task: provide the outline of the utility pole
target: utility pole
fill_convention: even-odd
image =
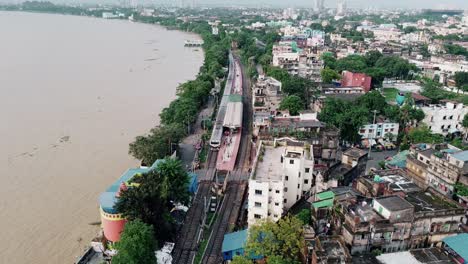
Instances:
[[[372,137],[369,137],[368,143],[369,143],[368,159],[369,161],[371,158],[371,153],[372,143],[371,141]],[[376,116],[377,110],[373,110],[372,112],[374,113],[373,120],[373,130],[374,132],[374,128],[376,120]]]

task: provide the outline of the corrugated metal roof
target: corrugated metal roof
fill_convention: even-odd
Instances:
[[[443,239],[443,243],[444,242],[461,257],[466,260],[468,260],[468,233],[463,233],[465,234],[461,234],[454,236],[448,237]]]
[[[459,152],[451,155],[453,156],[453,157],[459,160],[464,161],[468,161],[468,151],[461,151],[463,152]]]
[[[246,229],[241,231],[225,234],[222,246],[222,253],[235,250],[240,249],[244,247],[247,241],[248,235],[248,229]]]
[[[325,191],[327,192],[322,192],[317,194],[317,198],[320,200],[331,199],[333,199],[335,195],[332,191]]]
[[[317,202],[312,203],[313,207],[317,209],[320,208],[328,207],[332,207],[333,205],[333,199],[328,199],[326,200],[325,200]]]

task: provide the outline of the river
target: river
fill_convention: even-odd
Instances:
[[[176,87],[181,83],[194,78],[203,62],[203,51],[195,49],[183,48],[184,39],[198,39],[198,36],[178,31],[169,31],[161,27],[122,21],[71,16],[12,12],[0,12],[0,180],[0,263],[73,263],[101,228],[91,223],[100,221],[98,202],[99,193],[103,191],[128,168],[137,166],[138,162],[128,155],[128,145],[136,136],[147,132],[159,122],[158,113],[175,98]]]

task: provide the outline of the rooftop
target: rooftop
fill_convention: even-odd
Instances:
[[[286,148],[281,146],[279,147],[264,146],[263,160],[259,160],[257,164],[255,175],[255,180],[262,181],[281,181],[283,168],[282,169],[281,157],[284,152]]]
[[[399,196],[394,195],[396,196],[391,196],[375,198],[375,202],[376,201],[388,210],[391,211],[399,211],[407,209],[413,208],[413,205],[404,199]]]
[[[377,176],[379,175],[374,176],[374,181],[379,182],[387,182],[389,183],[389,187],[394,191],[402,191],[406,193],[414,192],[416,191],[420,191],[421,189],[414,183],[410,180],[403,176],[399,174],[400,170],[396,170],[395,174],[391,174],[383,176]]]
[[[454,251],[461,257],[466,260],[468,259],[468,235],[467,233],[463,233],[455,236],[448,237],[442,240],[444,241],[448,247],[449,247]]]
[[[355,148],[351,148],[347,150],[342,154],[349,156],[357,158],[360,158],[368,154],[367,153],[367,152],[361,149]]]
[[[244,247],[248,237],[248,229],[246,229],[241,231],[225,234],[222,246],[222,252],[226,252],[235,250],[240,249]]]
[[[376,257],[380,262],[384,264],[421,264],[425,263],[430,264],[447,264],[452,263],[448,257],[438,248],[433,247],[433,248],[414,249],[414,250],[399,252],[383,254]]]
[[[454,154],[452,154],[452,158],[453,157],[458,160],[464,161],[464,162],[468,161],[468,151],[462,151]]]
[[[368,222],[372,220],[382,220],[383,218],[378,214],[376,212],[373,208],[370,203],[363,202],[354,206],[350,207],[350,211],[352,215],[359,217],[361,222]]]
[[[413,205],[415,209],[415,212],[433,211],[437,211],[458,208],[455,204],[438,197],[438,196],[434,195],[429,192],[424,192],[420,191],[422,192],[409,193],[405,199]]]

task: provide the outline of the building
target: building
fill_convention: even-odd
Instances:
[[[432,248],[428,248],[414,249],[407,251],[388,253],[377,256],[374,263],[389,264],[449,264],[454,263],[450,259],[441,248],[433,247]]]
[[[225,233],[222,245],[222,250],[223,260],[226,261],[231,261],[234,257],[238,255],[243,256],[244,254],[244,249],[247,242],[248,236],[248,229],[243,230],[226,234]]]
[[[298,43],[297,39],[292,41],[282,41],[273,46],[273,54],[272,65],[287,70],[289,74],[309,79],[315,82],[321,82],[321,71],[324,66],[323,60],[321,60],[321,53],[315,48],[308,48],[300,49]],[[314,43],[313,38],[310,38],[310,45],[321,45],[317,39]],[[304,46],[308,45],[308,39],[304,38],[305,43],[300,46]]]
[[[432,148],[426,148],[425,145],[423,149],[411,149],[410,153],[407,157],[407,163],[406,167],[407,171],[407,176],[421,188],[424,189],[428,187],[428,180],[427,173],[430,163],[432,154],[436,151]]]
[[[375,124],[368,124],[361,127],[358,133],[362,138],[363,145],[367,146],[371,145],[372,146],[378,143],[384,143],[385,141],[390,142],[396,142],[398,136],[399,128],[399,123],[394,123],[387,121],[382,120]]]
[[[455,192],[454,188],[455,184],[460,183],[468,185],[468,151],[461,151],[455,148],[448,148],[432,153],[430,163],[427,172],[427,179],[428,185],[444,195],[451,197],[453,196]]]
[[[248,203],[248,224],[251,225],[261,219],[268,219],[276,221],[292,206],[303,196],[310,192],[312,187],[314,163],[313,148],[309,145],[303,142],[293,141],[287,141],[283,146],[276,142],[275,146],[267,145],[260,142],[250,178],[249,182]]]
[[[375,174],[359,178],[354,184],[355,189],[368,198],[355,204],[348,205],[342,210],[346,220],[341,232],[351,249],[352,254],[372,251],[374,249],[378,249],[385,253],[437,245],[446,237],[460,233],[460,226],[466,218],[465,214],[466,210],[458,205],[453,201],[439,194],[431,188],[424,191],[406,177],[405,171],[401,170],[376,171]],[[381,236],[376,240],[375,238]]]
[[[425,113],[425,117],[423,120],[424,123],[428,125],[429,129],[434,133],[445,135],[459,132],[462,128],[461,122],[462,122],[467,110],[463,103],[457,103],[448,101],[443,104],[438,104],[426,105],[419,108]]]
[[[314,11],[316,12],[320,12],[324,10],[324,0],[314,0]]]
[[[347,71],[343,71],[342,73],[341,86],[344,87],[362,87],[365,91],[366,93],[370,91],[372,78],[363,73],[355,73]]]
[[[449,255],[455,263],[460,264],[467,264],[468,262],[468,234],[464,233],[465,234],[461,234],[454,236],[445,238],[443,241],[444,243],[444,248]]]
[[[325,237],[317,237],[315,240],[315,245],[312,252],[311,263],[314,264],[321,264],[338,263],[345,264],[352,263],[350,254],[341,236],[327,236]]]
[[[126,219],[116,210],[115,205],[121,192],[127,190],[127,188],[131,186],[136,186],[131,181],[132,179],[150,171],[152,169],[154,169],[161,160],[157,160],[150,168],[145,167],[129,169],[103,193],[99,196],[100,206],[101,224],[103,231],[104,237],[110,242],[119,242],[121,233],[123,231],[126,221]]]
[[[121,233],[122,232],[127,221],[115,207],[121,192],[122,192],[132,187],[137,187],[140,185],[134,180],[142,175],[156,169],[159,163],[163,162],[163,160],[156,160],[151,167],[147,167],[133,168],[129,169],[104,192],[100,194],[99,201],[100,205],[101,225],[104,237],[108,242],[114,243],[119,241]],[[192,193],[196,191],[198,182],[196,174],[190,172],[189,176],[190,178],[188,191]]]
[[[271,77],[260,75],[256,83],[252,88],[253,120],[254,135],[258,135],[259,131],[267,128],[270,124],[271,118],[278,115],[278,109],[280,104],[283,97],[281,91],[282,84],[277,80]]]
[[[339,0],[337,3],[337,10],[336,14],[340,16],[340,15],[344,15],[346,12],[346,0]]]

